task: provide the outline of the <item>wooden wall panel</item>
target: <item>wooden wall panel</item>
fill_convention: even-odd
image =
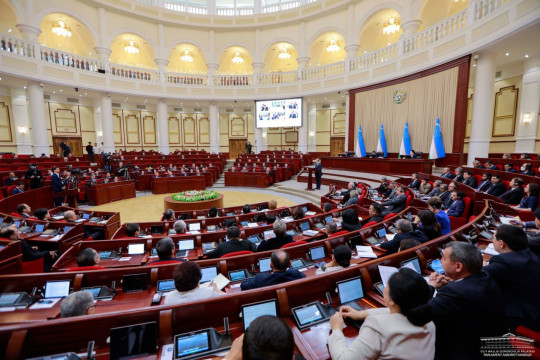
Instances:
[[[210,126],[208,117],[202,116],[198,116],[198,123],[199,135],[198,139],[199,139],[198,143],[201,144],[209,145],[210,143]]]
[[[117,145],[121,145],[123,144],[122,117],[120,112],[120,114],[116,113],[113,113],[112,117],[113,123],[113,132],[114,144]]]
[[[492,137],[514,136],[517,110],[519,89],[518,90],[514,85],[502,88],[495,95],[495,104],[493,121],[492,132]]]
[[[182,122],[183,144],[186,145],[197,145],[196,128],[196,120],[195,122],[196,114],[190,114],[182,117]]]
[[[9,105],[5,102],[0,102],[0,142],[4,142],[11,143],[13,140],[12,127],[10,113]]]
[[[139,116],[133,114],[129,114],[124,117],[126,132],[126,143],[131,145],[132,144],[139,144],[141,143],[140,139],[140,135]]]
[[[181,144],[180,123],[180,118],[176,116],[169,116],[168,121],[169,139],[169,143],[172,144]]]
[[[156,125],[156,121],[155,117],[149,115],[145,115],[143,119],[143,127],[144,143],[147,144],[154,144],[154,146],[157,142]]]

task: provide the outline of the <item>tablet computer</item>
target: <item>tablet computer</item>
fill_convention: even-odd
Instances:
[[[110,331],[110,360],[117,360],[131,358],[144,355],[155,354],[156,352],[157,326],[157,322],[150,322],[146,323],[138,324],[123,327],[113,328]]]
[[[296,269],[301,268],[306,266],[306,265],[303,259],[299,258],[291,260],[291,267],[292,269]]]
[[[378,228],[376,232],[378,237],[381,238],[385,236],[386,234],[386,228],[382,227],[384,228]]]
[[[45,224],[36,224],[35,227],[34,232],[40,232],[40,233],[44,231]]]
[[[437,272],[440,274],[444,274],[445,272],[441,262],[440,259],[436,259],[429,263],[428,262],[428,267]]]
[[[142,291],[146,290],[147,286],[147,273],[141,274],[134,274],[124,275],[122,279],[122,292],[131,292]]]
[[[180,240],[178,244],[178,247],[180,251],[192,250],[195,248],[194,245],[194,240],[192,239],[189,239],[185,240]]]
[[[421,270],[420,263],[418,257],[414,257],[414,258],[401,262],[401,267],[408,267],[415,270],[417,273],[421,274]]]
[[[326,223],[332,222],[333,221],[333,217],[330,215],[329,215],[325,217],[324,220]]]
[[[64,235],[65,234],[69,231],[75,227],[72,226],[65,226],[63,230]]]
[[[165,280],[159,280],[157,283],[157,292],[168,292],[174,290],[175,290],[175,284],[173,279],[167,279]]]
[[[228,273],[229,277],[232,282],[236,282],[246,280],[248,277],[247,271],[245,269],[241,269],[239,270],[229,271]]]
[[[205,267],[201,268],[201,273],[202,277],[201,278],[200,283],[203,283],[211,281],[216,277],[218,273],[217,268],[216,266],[211,266],[209,267]]]
[[[310,229],[311,228],[310,223],[306,221],[307,222],[303,222],[299,224],[299,226],[302,232]]]
[[[83,213],[82,215],[82,219],[86,219],[86,220],[90,219],[90,213]]]
[[[311,260],[314,261],[320,260],[325,258],[326,257],[323,245],[318,247],[310,248],[309,251],[309,255]]]
[[[47,281],[45,287],[44,298],[48,299],[53,298],[61,298],[65,297],[69,295],[70,285],[70,280],[57,280],[55,281]]]
[[[384,285],[381,280],[381,282],[374,283],[374,287],[377,292],[382,296],[384,296]]]
[[[145,244],[143,243],[139,243],[141,244],[128,244],[128,255],[140,255],[145,253]]]
[[[259,302],[245,305],[242,305],[242,309],[241,311],[244,331],[246,331],[252,321],[259,317],[264,315],[268,315],[277,316],[277,302],[274,298],[273,300]]]
[[[209,351],[210,349],[210,338],[208,330],[203,330],[201,331],[179,335],[175,336],[175,359],[181,359],[193,355]]]
[[[260,272],[266,272],[271,271],[270,262],[271,264],[271,258],[269,257],[267,258],[262,258],[258,260],[259,273]]]
[[[326,308],[319,302],[313,302],[308,304],[294,308],[292,310],[293,316],[298,328],[303,329],[307,328],[313,325],[326,321],[332,314],[336,312],[334,308]]]
[[[200,231],[201,228],[201,224],[199,223],[190,223],[189,226],[189,231]]]
[[[162,234],[164,230],[164,229],[163,225],[151,225],[150,228],[150,233],[153,234]]]
[[[344,304],[362,299],[364,296],[363,288],[361,280],[361,277],[355,277],[350,279],[337,282],[337,289],[341,304]]]

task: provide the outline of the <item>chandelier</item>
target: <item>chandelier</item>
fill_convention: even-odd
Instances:
[[[70,38],[72,35],[71,29],[67,26],[63,20],[58,20],[58,24],[52,26],[52,32],[57,35]]]
[[[184,54],[181,57],[181,61],[186,62],[193,62],[193,57],[190,55],[188,49],[184,50]]]
[[[337,43],[335,39],[331,39],[329,44],[326,48],[326,51],[329,52],[338,52],[340,50],[340,46]]]
[[[286,48],[283,48],[281,52],[278,54],[278,58],[283,60],[290,59],[291,55],[288,52]]]
[[[383,34],[389,35],[398,32],[400,29],[400,21],[393,16],[388,19],[388,20],[384,25],[383,30]]]
[[[129,40],[129,44],[126,44],[124,48],[125,52],[126,52],[129,54],[137,54],[139,53],[139,49],[138,45],[135,44],[133,40]]]
[[[244,63],[244,58],[240,56],[240,53],[238,52],[237,51],[235,55],[232,59],[232,62],[236,64],[239,64]]]

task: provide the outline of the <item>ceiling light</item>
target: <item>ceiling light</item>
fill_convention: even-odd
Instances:
[[[24,89],[26,89],[26,86],[24,86]]]
[[[525,54],[525,58],[529,58],[529,55],[527,54]]]
[[[326,47],[326,51],[329,52],[337,52],[340,50],[340,46],[337,43],[335,39],[331,39],[328,46]]]
[[[181,56],[181,61],[186,62],[193,62],[193,57],[190,55],[188,49],[184,50],[184,55]]]
[[[505,55],[508,56],[511,54],[507,52],[506,51]]]
[[[52,32],[56,35],[70,38],[72,35],[71,29],[67,26],[63,20],[58,20],[58,24],[52,26]]]
[[[473,67],[476,67],[476,63],[475,64],[474,62]]]
[[[232,59],[232,62],[236,64],[239,64],[244,63],[244,58],[240,56],[240,53],[238,52],[237,51],[235,55]]]
[[[139,52],[139,48],[137,44],[135,44],[133,40],[129,40],[129,43],[125,45],[124,50],[129,54],[138,54]]]
[[[392,15],[384,25],[383,30],[383,34],[389,35],[398,32],[400,29],[400,23],[399,19],[398,19],[393,16]]]
[[[290,59],[291,56],[290,53],[288,53],[286,48],[283,48],[281,52],[278,54],[278,58],[283,60]]]
[[[61,92],[64,90],[60,89],[60,93]]]
[[[9,34],[12,30],[11,27],[8,31]]]

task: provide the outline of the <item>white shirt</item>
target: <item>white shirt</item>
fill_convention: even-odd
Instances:
[[[179,291],[175,290],[167,294],[165,298],[164,305],[172,305],[190,302],[200,301],[209,299],[217,297],[224,294],[214,291],[214,287],[207,287],[203,288],[199,287],[189,291],[180,293]]]

